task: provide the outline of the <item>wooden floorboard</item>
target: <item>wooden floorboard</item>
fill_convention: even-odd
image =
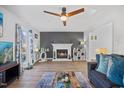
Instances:
[[[35,88],[36,84],[37,84],[41,77],[44,72],[55,72],[70,71],[77,71],[82,72],[85,77],[87,78],[87,62],[38,62],[34,65],[33,69],[29,70],[25,70],[23,74],[21,75],[20,79],[15,81],[7,87],[10,88]]]

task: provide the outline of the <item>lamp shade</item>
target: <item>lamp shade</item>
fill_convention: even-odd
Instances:
[[[35,52],[38,52],[40,50],[37,48],[36,47]]]
[[[99,54],[107,54],[108,53],[108,49],[106,48],[98,48],[97,50],[96,48],[96,53]]]

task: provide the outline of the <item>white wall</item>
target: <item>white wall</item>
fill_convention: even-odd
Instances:
[[[89,28],[89,31],[87,33],[83,33],[86,34],[87,37],[86,38],[87,44],[86,45],[87,55],[86,53],[87,59],[87,60],[90,59],[94,59],[94,53],[95,53],[93,49],[97,47],[103,47],[107,46],[111,50],[110,48],[112,47],[112,53],[120,54],[124,55],[124,11],[123,13],[124,8],[123,6],[118,8],[117,8],[110,12],[105,15],[100,15],[101,17],[101,19],[97,20],[98,19],[93,19],[96,20],[96,23],[95,23],[93,28]],[[101,43],[99,40],[99,42],[93,44],[93,42],[89,43],[88,33],[90,35],[89,33],[93,34],[91,33],[94,31],[99,31],[96,33],[94,33],[98,35],[98,33],[100,37],[101,36]],[[108,32],[104,30],[106,29],[102,29],[107,23],[111,23],[110,22],[113,24],[111,28],[108,28],[108,31],[109,29],[111,33],[111,29],[113,32],[111,36],[110,33]],[[111,39],[107,37],[110,35],[111,38],[112,36],[113,41],[111,41]],[[106,45],[104,46],[102,42],[106,42],[104,43]],[[108,43],[107,42],[111,42],[111,45]],[[107,39],[105,40],[104,38],[107,38],[109,39]],[[103,36],[102,34],[104,34],[104,37]],[[98,23],[100,24],[97,24]],[[98,25],[95,25],[96,24]],[[97,30],[98,29],[100,30]]]
[[[36,30],[32,28],[27,24],[25,24],[27,23],[21,20],[17,17],[15,17],[17,16],[13,14],[0,6],[0,12],[4,13],[3,14],[3,37],[0,37],[0,41],[4,41],[13,42],[13,49],[14,47],[13,52],[14,54],[12,54],[15,55],[15,33],[16,29],[14,28],[16,28],[15,25],[17,24],[25,26],[27,26],[27,28],[31,28],[33,31],[33,33],[37,33],[40,37],[40,33]],[[40,44],[39,39],[35,40],[34,38],[34,42],[37,42],[33,44],[36,46],[36,44],[39,48],[40,46],[39,42]],[[15,58],[15,56],[14,56],[14,60]]]
[[[33,43],[34,47],[33,45],[34,50],[34,52],[36,48],[40,49],[40,35],[39,31],[33,30],[32,29],[33,35]],[[38,36],[38,38],[36,40],[35,35],[36,33]]]
[[[100,27],[96,28],[93,32],[89,33],[89,48],[88,46],[89,50],[89,53],[88,54],[89,60],[95,59],[96,51],[94,51],[98,48],[107,48],[110,54],[111,52],[112,54],[113,46],[113,40],[112,42],[113,36],[113,24],[111,23],[107,24],[106,24]],[[91,40],[91,36],[95,36],[94,35],[98,38],[95,40]]]
[[[120,9],[116,14],[114,20],[113,18],[114,28],[114,51],[113,52],[115,53],[124,55],[124,8],[120,8]]]

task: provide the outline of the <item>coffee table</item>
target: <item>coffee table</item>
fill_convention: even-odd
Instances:
[[[78,80],[77,80],[76,76],[74,72],[57,72],[55,76],[55,79],[53,81],[52,87],[57,88],[80,88],[81,87]]]

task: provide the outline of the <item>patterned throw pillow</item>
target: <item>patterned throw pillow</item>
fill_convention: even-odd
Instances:
[[[114,83],[121,86],[122,88],[124,86],[123,83],[124,67],[124,57],[123,57],[116,55],[112,55],[112,65],[109,72],[108,77],[109,81],[110,80]]]
[[[100,54],[96,54],[96,61],[97,65],[96,70],[98,68],[100,61]]]
[[[124,85],[124,74],[123,76],[123,87]]]
[[[110,57],[108,64],[107,74],[107,78],[109,76],[109,72],[112,65],[112,58]]]
[[[108,64],[110,57],[107,55],[100,55],[100,62],[98,68],[96,69],[99,73],[100,72],[104,74],[107,74]]]

